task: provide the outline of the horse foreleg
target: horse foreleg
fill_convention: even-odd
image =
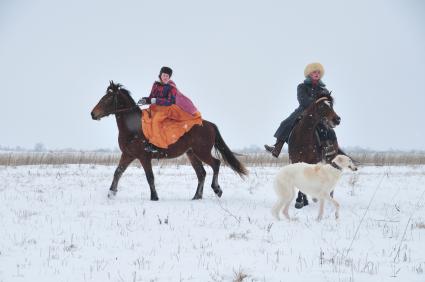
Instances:
[[[203,190],[206,174],[206,172],[201,161],[194,155],[193,151],[190,150],[186,152],[186,154],[190,161],[196,173],[198,180],[198,184],[195,195],[192,199],[194,200],[198,199],[202,199],[203,194]]]
[[[145,173],[150,189],[151,195],[150,199],[153,201],[158,201],[159,198],[158,197],[157,192],[155,188],[154,179],[154,175],[152,169],[151,159],[146,160],[144,159],[140,161],[144,169]]]
[[[117,192],[117,187],[119,180],[124,172],[132,161],[134,160],[134,157],[132,157],[128,155],[122,154],[120,159],[119,164],[114,173],[114,177],[108,193],[108,198],[111,198],[115,196]]]

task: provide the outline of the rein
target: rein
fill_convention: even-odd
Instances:
[[[330,99],[326,97],[322,97],[318,99],[315,101],[316,104],[324,100],[328,100]]]
[[[109,113],[111,114],[115,114],[125,112],[138,108],[138,106],[136,105],[131,107],[130,107],[117,110],[114,110],[116,111]]]

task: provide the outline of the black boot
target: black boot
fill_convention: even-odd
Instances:
[[[282,149],[285,142],[285,141],[277,139],[276,144],[274,146],[264,145],[265,149],[269,152],[271,152],[274,157],[277,159]]]
[[[271,153],[272,153],[272,154],[275,158],[279,158],[278,157],[285,143],[285,141],[279,140],[278,141],[275,145],[274,148]]]
[[[274,146],[270,146],[266,144],[264,146],[266,150],[267,151],[271,153],[274,149],[275,147]]]

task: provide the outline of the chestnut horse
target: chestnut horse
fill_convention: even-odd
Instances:
[[[235,156],[225,143],[216,125],[208,121],[204,120],[202,126],[196,125],[176,142],[167,148],[154,153],[145,151],[145,146],[148,142],[143,134],[141,124],[141,118],[142,112],[131,96],[129,91],[124,88],[119,84],[114,84],[112,80],[107,89],[105,94],[91,112],[92,119],[99,120],[104,117],[114,113],[119,131],[118,140],[119,146],[122,153],[118,166],[115,171],[108,197],[116,196],[118,181],[126,169],[133,160],[138,159],[143,166],[150,189],[150,199],[156,201],[158,197],[155,187],[151,161],[154,157],[155,159],[168,158],[175,158],[185,153],[194,169],[198,179],[197,189],[193,199],[201,199],[203,195],[203,188],[206,175],[206,172],[203,166],[203,162],[212,167],[213,171],[213,178],[211,187],[217,196],[221,197],[222,191],[218,183],[218,177],[220,164],[220,160],[212,156],[211,153],[213,147],[220,153],[224,161],[237,173],[242,177],[248,174],[247,170],[244,166]]]
[[[333,109],[333,98],[329,95],[322,95],[304,111],[296,124],[289,137],[288,144],[288,150],[289,158],[291,163],[303,162],[311,164],[315,164],[322,161],[328,162],[339,153],[345,154],[339,149],[336,139],[332,142],[328,141],[323,145],[317,133],[317,127],[320,123],[328,127],[333,128],[340,123],[340,118]],[[301,209],[304,205],[308,205],[308,201],[305,194],[299,191],[295,207]]]

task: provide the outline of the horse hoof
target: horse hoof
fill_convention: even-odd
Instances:
[[[221,197],[223,193],[222,190],[218,190],[220,191],[215,192],[218,197],[220,198]]]
[[[202,196],[198,195],[196,195],[191,199],[194,200],[198,200],[202,199]]]
[[[302,202],[300,202],[296,201],[295,206],[295,208],[300,209],[304,207],[304,203]]]
[[[108,193],[107,197],[110,199],[115,198],[117,191],[113,191],[111,189]]]
[[[151,196],[151,201],[158,201],[159,200],[158,196]]]

